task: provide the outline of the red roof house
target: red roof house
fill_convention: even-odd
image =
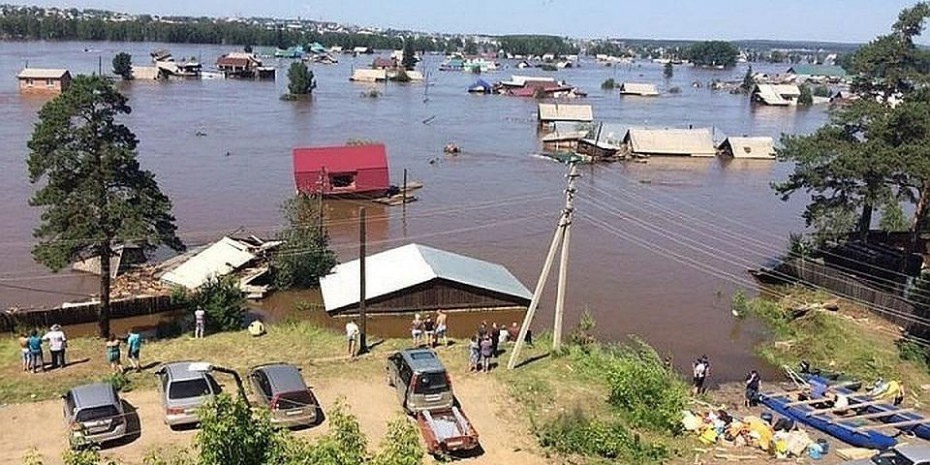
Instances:
[[[298,192],[309,194],[321,193],[325,196],[351,196],[374,197],[381,196],[390,189],[390,181],[386,151],[384,144],[373,144],[369,145],[301,148],[293,149],[293,158],[295,182]]]

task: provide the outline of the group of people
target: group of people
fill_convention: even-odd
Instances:
[[[431,347],[438,345],[448,345],[447,333],[448,335],[447,314],[442,310],[437,310],[436,315],[436,319],[434,322],[431,316],[427,314],[424,320],[419,313],[415,314],[411,324],[411,334],[414,347],[419,347],[425,345]]]
[[[37,328],[28,333],[21,333],[19,339],[22,361],[22,371],[35,373],[52,369],[65,368],[67,364],[65,355],[67,347],[67,337],[59,324],[55,324],[41,337]],[[126,337],[122,339],[111,333],[105,343],[105,356],[112,370],[122,372],[122,343],[126,342],[128,358],[133,369],[137,371],[142,370],[139,362],[142,342],[141,334],[136,329],[130,329]],[[47,342],[50,356],[50,366],[46,367],[43,346]]]
[[[46,370],[44,356],[43,343],[48,342],[51,361],[50,369],[63,368],[66,366],[65,352],[67,345],[67,339],[60,325],[55,324],[50,327],[50,330],[40,337],[38,329],[33,329],[29,334],[21,333],[19,339],[22,361],[22,368],[24,372],[31,372],[35,373]]]
[[[492,360],[500,354],[500,346],[513,341],[519,336],[520,328],[515,321],[508,330],[507,325],[492,323],[489,328],[488,323],[483,321],[479,326],[475,334],[471,338],[469,342],[469,372],[489,372],[492,366]]]
[[[706,381],[711,372],[711,366],[707,355],[702,355],[693,362],[692,367],[692,395],[696,396],[706,392]],[[753,407],[758,404],[761,381],[759,373],[755,370],[751,370],[747,375],[744,381],[745,396],[744,403],[744,407]]]

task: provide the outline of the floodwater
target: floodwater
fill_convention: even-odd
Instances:
[[[406,210],[367,204],[369,249],[372,253],[413,241],[504,264],[531,290],[536,283],[564,198],[566,166],[532,155],[540,150],[535,120],[536,100],[466,94],[476,75],[437,72],[440,57],[426,57],[425,66],[432,70],[428,90],[422,83],[377,85],[381,98],[359,96],[368,86],[348,82],[353,67],[366,67],[373,57],[342,57],[336,66],[313,65],[319,86],[310,102],[280,101],[286,85],[286,61],[280,61],[278,82],[219,80],[121,83],[134,111],[125,121],[138,134],[141,165],[156,173],[162,189],[173,199],[181,235],[188,244],[200,244],[239,230],[268,235],[280,228],[279,204],[295,191],[290,163],[292,147],[344,143],[350,139],[367,139],[387,143],[393,182],[400,184],[404,168],[425,186]],[[789,231],[801,230],[800,202],[783,203],[770,191],[770,182],[785,177],[791,166],[766,161],[652,160],[645,164],[612,164],[582,167],[570,251],[566,328],[571,328],[586,309],[596,318],[598,336],[618,341],[637,333],[684,368],[695,355],[707,354],[715,364],[715,376],[733,380],[760,363],[750,349],[763,336],[757,324],[732,318],[728,300],[736,288],[755,289],[745,270],[781,253]],[[128,50],[141,65],[153,49],[166,47],[177,57],[195,56],[208,66],[233,47],[170,44],[0,42],[0,306],[52,305],[94,293],[96,279],[67,272],[52,275],[29,256],[38,212],[26,204],[33,189],[26,176],[27,142],[44,98],[19,96],[14,75],[27,63],[34,67],[68,67],[74,74],[95,72],[100,58],[105,71],[114,54]],[[587,90],[597,119],[611,123],[610,127],[713,127],[717,140],[727,135],[772,135],[810,132],[825,121],[824,109],[753,108],[746,97],[692,87],[690,83],[740,79],[746,68],[715,72],[675,66],[675,77],[666,83],[660,65],[645,63],[607,68],[586,61],[581,68],[549,73]],[[332,241],[342,261],[356,257],[358,202],[328,202],[326,208]],[[600,90],[600,82],[609,77],[622,81],[657,83],[661,90],[679,86],[682,92],[649,99],[626,97]],[[313,294],[282,293],[261,304],[260,312],[278,317],[292,313],[295,301],[319,299]],[[556,277],[552,275],[534,326],[537,332],[552,327]],[[508,79],[510,74],[546,74],[533,70],[508,69],[480,76],[488,81]],[[442,147],[452,140],[465,151],[454,159],[442,154]],[[393,322],[371,332],[403,331],[405,324]],[[473,328],[474,318],[453,319],[450,324]],[[756,71],[781,72],[779,68],[758,65]]]

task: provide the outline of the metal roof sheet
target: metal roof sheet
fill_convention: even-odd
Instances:
[[[198,288],[210,279],[226,275],[238,269],[257,257],[251,252],[252,246],[228,237],[224,237],[173,269],[165,273],[161,279],[165,281],[192,289]]]
[[[775,158],[775,151],[773,137],[729,137],[723,142],[722,146],[729,146],[734,158],[758,158],[771,159]]]
[[[32,68],[25,68],[18,74],[18,78],[23,79],[60,79],[70,72],[66,69],[54,69]]]
[[[530,291],[503,266],[417,244],[411,244],[369,256],[366,260],[366,300],[379,297],[439,278],[526,299],[532,299]],[[333,311],[359,302],[359,260],[337,265],[331,273],[319,280],[326,310]]]
[[[659,94],[657,87],[653,84],[641,83],[622,83],[619,90],[621,94],[647,96],[658,96]]]
[[[388,165],[386,150],[384,144],[369,144],[367,145],[333,146],[329,147],[297,148],[293,149],[293,164],[295,173],[304,172],[318,172],[325,168],[327,172],[340,173],[368,169],[386,169]]]
[[[576,105],[552,103],[540,103],[538,106],[538,117],[540,121],[561,121],[584,122],[589,122],[593,121],[593,109],[591,105]]]
[[[832,65],[796,64],[787,70],[786,74],[794,74],[804,76],[846,77],[847,75],[846,70],[840,66]]]
[[[625,139],[630,145],[631,153],[663,155],[710,156],[715,156],[716,152],[711,133],[709,129],[629,129]]]

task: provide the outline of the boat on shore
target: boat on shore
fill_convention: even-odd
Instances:
[[[876,426],[862,425],[863,417],[838,418],[830,414],[836,409],[832,407],[822,407],[827,399],[793,399],[789,393],[767,393],[759,395],[762,404],[777,413],[825,433],[856,447],[884,450],[896,445],[897,441],[893,436],[877,431]]]

